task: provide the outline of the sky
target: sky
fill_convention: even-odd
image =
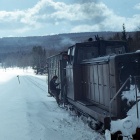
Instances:
[[[64,33],[90,32],[107,31],[122,31],[122,25],[125,24],[126,31],[135,31],[140,30],[140,1],[138,0],[80,0],[29,0],[0,0],[0,37],[27,36],[40,36],[57,34]]]

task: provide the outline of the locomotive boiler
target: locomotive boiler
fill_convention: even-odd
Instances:
[[[61,90],[60,98],[62,103],[66,104],[70,104],[78,113],[82,113],[89,117],[93,118],[102,124],[104,124],[104,129],[110,130],[111,134],[111,122],[119,119],[123,119],[127,117],[127,113],[135,104],[137,107],[137,111],[135,112],[138,116],[138,102],[137,98],[140,87],[139,83],[140,69],[140,53],[138,52],[128,53],[127,43],[124,41],[99,40],[98,40],[94,41],[80,43],[76,43],[74,46],[69,47],[67,52],[63,52],[56,55],[52,56],[47,59],[48,65],[48,93],[52,94],[49,88],[49,82],[51,78],[57,74],[59,82],[61,82],[60,86]],[[127,98],[122,99],[122,94],[123,96],[126,91],[130,91],[132,86],[136,88],[136,100],[132,101],[131,100],[129,105]],[[112,137],[114,140],[118,138],[121,132],[120,131],[116,131]],[[136,131],[138,131],[140,127],[135,127]],[[139,135],[135,135],[136,138],[139,138]]]

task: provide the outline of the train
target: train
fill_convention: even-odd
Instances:
[[[136,109],[133,114],[136,116],[136,120],[139,120],[139,106],[140,74],[140,52],[129,52],[128,45],[126,41],[114,40],[105,40],[101,39],[89,40],[89,41],[77,43],[69,47],[68,46],[68,50],[49,57],[47,58],[48,68],[48,93],[53,94],[50,90],[49,82],[54,75],[58,75],[58,80],[60,83],[59,87],[61,90],[59,97],[61,101],[64,105],[69,105],[79,114],[83,114],[89,118],[96,120],[97,124],[95,129],[104,129],[105,134],[108,133],[111,140],[123,139],[124,137],[128,137],[136,139],[140,139],[140,125],[134,125],[133,119],[128,118],[128,113],[134,106]],[[132,100],[129,99],[129,93],[131,97],[132,90],[134,93],[134,99]],[[120,120],[119,126],[120,128],[112,128],[116,122],[116,127],[119,120]],[[92,127],[92,121],[89,122],[90,126]],[[121,128],[125,128],[125,132],[121,129]]]

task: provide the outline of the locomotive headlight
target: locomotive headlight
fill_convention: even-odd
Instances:
[[[132,128],[133,124],[134,123],[130,120],[126,120],[123,122],[123,126],[125,129],[129,129]]]

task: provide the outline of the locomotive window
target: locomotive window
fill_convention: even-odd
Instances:
[[[70,55],[70,49],[68,49],[68,55]]]
[[[98,48],[96,47],[81,47],[80,49],[79,47],[78,53],[77,62],[80,63],[84,60],[87,59],[98,57]]]
[[[119,48],[115,48],[115,50],[116,54],[120,54],[125,53],[124,48],[125,47],[121,47]]]
[[[106,49],[106,53],[107,55],[112,54],[121,54],[125,53],[125,49],[124,46],[107,46]]]
[[[70,56],[70,62],[68,63],[72,64],[74,60],[75,47],[71,47],[68,51],[68,55]]]

